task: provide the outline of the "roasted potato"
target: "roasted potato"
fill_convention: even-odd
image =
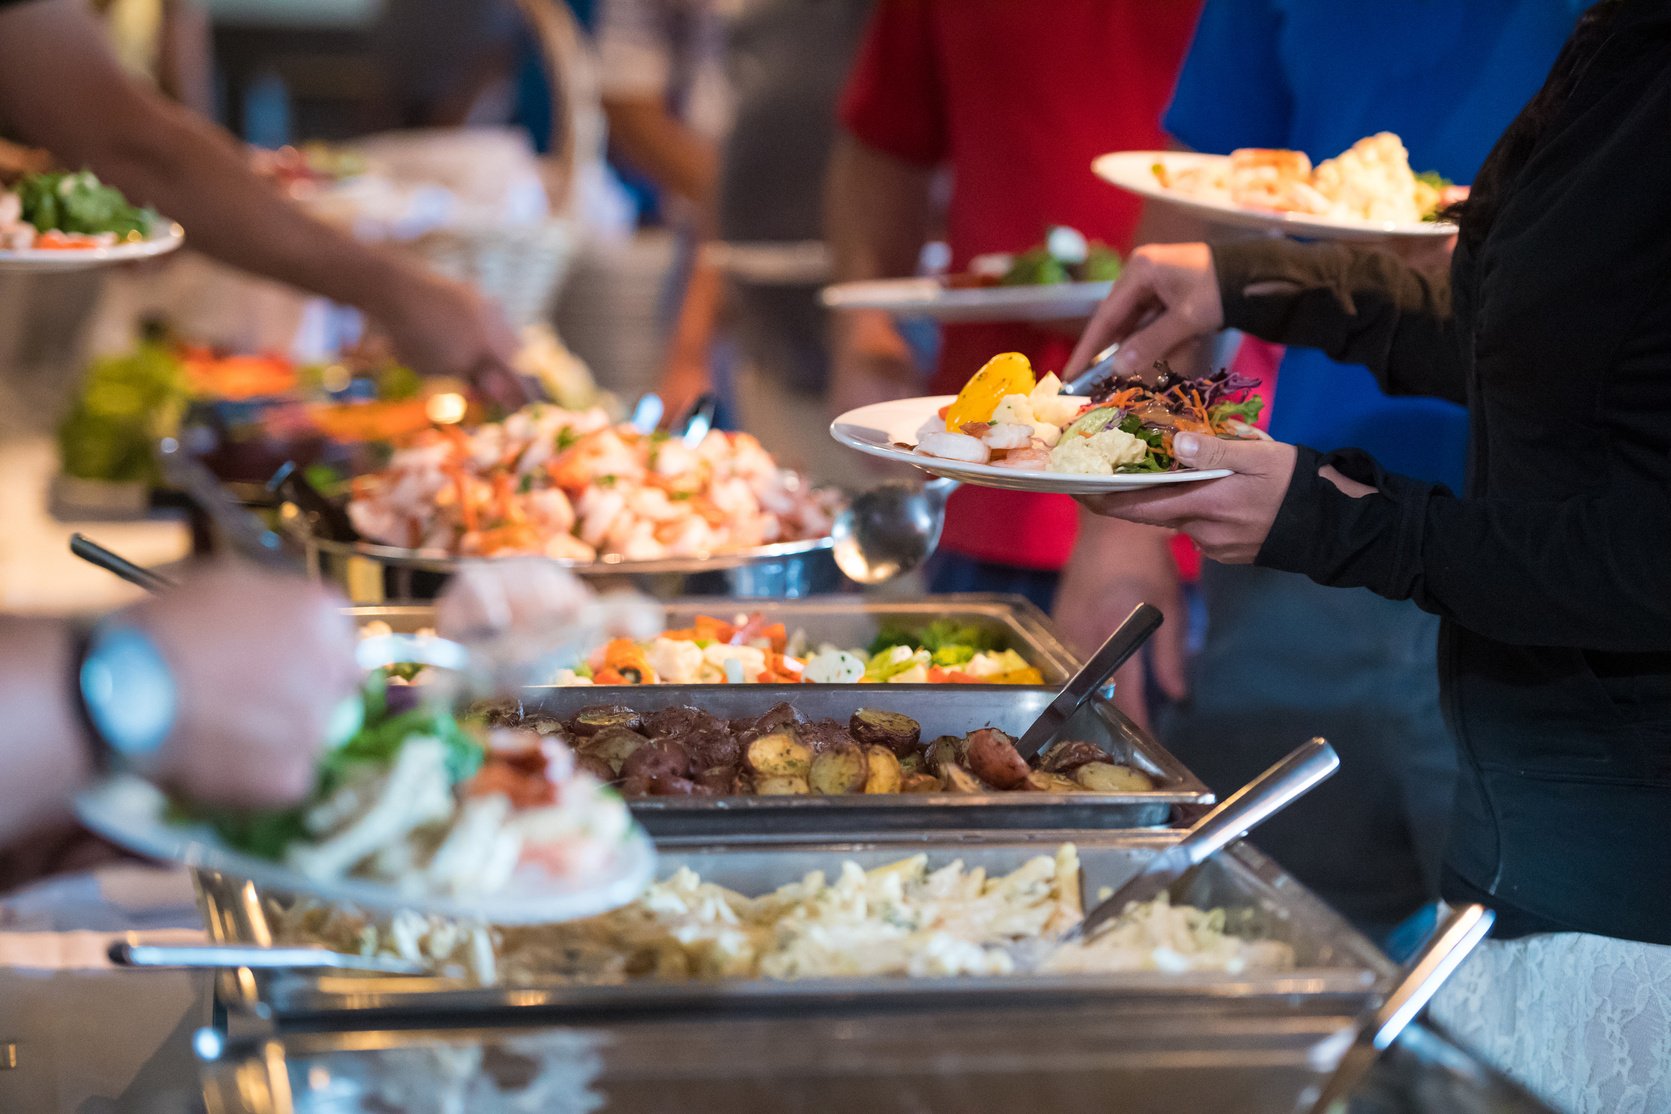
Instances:
[[[859,792],[865,788],[868,775],[868,763],[865,751],[851,741],[836,744],[816,755],[811,764],[808,780],[811,791],[819,795],[841,795]]]
[[[679,740],[692,755],[693,763],[697,768],[734,767],[741,763],[743,750],[741,742],[722,729],[695,733]]]
[[[963,739],[948,735],[939,737],[930,744],[924,754],[923,764],[926,770],[937,775],[942,766],[961,762],[963,755]]]
[[[830,718],[798,725],[794,730],[795,736],[810,746],[816,754],[826,750],[854,745],[855,740],[846,727]]]
[[[1067,775],[1038,770],[1030,772],[1019,789],[1049,793],[1082,793],[1085,789],[1076,781]]]
[[[702,769],[692,779],[715,795],[732,795],[738,791],[739,771],[735,765],[722,765]]]
[[[597,705],[581,709],[571,720],[569,727],[573,734],[583,737],[595,735],[607,729],[618,728],[636,732],[643,726],[643,717],[633,709],[619,705]]]
[[[864,748],[864,753],[867,760],[867,775],[861,790],[867,794],[891,794],[900,792],[904,776],[900,759],[886,747],[871,745]]]
[[[622,796],[630,799],[643,797],[651,795],[649,779],[639,777],[622,779],[618,784],[618,789]]]
[[[597,756],[609,764],[619,774],[626,760],[639,749],[648,744],[649,740],[636,732],[623,728],[610,728],[577,742],[577,753]]]
[[[582,753],[576,755],[575,762],[577,769],[587,772],[607,783],[615,780],[618,772],[603,758],[595,754],[586,754]]]
[[[1050,773],[1071,773],[1079,767],[1091,762],[1111,762],[1109,754],[1096,744],[1081,740],[1063,740],[1052,745],[1039,757],[1038,768]]]
[[[733,733],[746,743],[758,737],[791,729],[801,724],[805,718],[788,702],[780,702],[759,716],[751,719],[733,721],[730,726]]]
[[[658,778],[667,777],[685,778],[691,771],[691,761],[689,753],[679,744],[670,740],[654,740],[639,747],[623,762],[620,772],[623,778],[634,779],[641,778],[652,783]]]
[[[901,767],[902,774],[906,776],[923,772],[925,759],[922,751],[915,751],[907,755],[899,756],[898,760]]]
[[[653,796],[684,797],[710,795],[700,785],[682,776],[667,774],[656,774],[648,779],[649,794]]]
[[[807,795],[811,792],[808,781],[805,777],[765,777],[756,779],[753,792],[758,796],[787,795]]]
[[[1119,793],[1148,791],[1155,787],[1155,782],[1148,774],[1134,768],[1105,761],[1083,764],[1074,773],[1075,780],[1087,790],[1095,792]]]
[[[942,790],[941,780],[930,773],[911,773],[904,777],[901,782],[900,793],[936,793]]]
[[[995,728],[984,728],[973,732],[966,738],[965,759],[971,771],[984,782],[1002,790],[1017,788],[1025,781],[1030,771],[1026,762],[1017,751],[1011,737]]]
[[[780,731],[758,737],[745,747],[745,759],[750,769],[760,778],[798,778],[804,780],[808,777],[813,759],[812,748],[787,731]]]
[[[988,789],[964,766],[954,761],[943,764],[939,771],[939,779],[943,789],[948,792],[961,793],[984,793]]]
[[[854,713],[848,725],[852,738],[861,744],[885,746],[899,755],[911,753],[920,741],[921,728],[918,722],[904,715],[865,707]]]
[[[708,712],[693,706],[685,705],[661,709],[646,716],[642,731],[654,738],[669,737],[686,743],[692,736],[714,732],[725,734],[726,725],[717,717]]]

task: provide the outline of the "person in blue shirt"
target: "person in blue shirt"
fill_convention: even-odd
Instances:
[[[1203,645],[1189,666],[1187,689],[1154,717],[1164,742],[1221,794],[1236,788],[1310,735],[1326,735],[1342,753],[1341,774],[1262,829],[1257,843],[1369,932],[1382,934],[1434,897],[1453,790],[1455,752],[1440,712],[1435,663],[1438,620],[1407,602],[1325,587],[1275,571],[1206,563],[1200,583],[1207,619]],[[1396,3],[1341,3],[1337,0],[1208,0],[1164,123],[1180,145],[1224,154],[1238,147],[1293,148],[1321,162],[1374,132],[1391,131],[1403,138],[1413,166],[1467,184],[1504,128],[1536,91],[1586,5],[1575,0],[1406,0]],[[1385,396],[1366,368],[1338,365],[1316,350],[1287,351],[1276,379],[1270,431],[1277,440],[1320,448],[1362,447],[1392,470],[1462,489],[1467,413],[1446,401]],[[1162,548],[1139,543],[1142,565],[1169,569]],[[1201,228],[1165,239],[1200,239]]]

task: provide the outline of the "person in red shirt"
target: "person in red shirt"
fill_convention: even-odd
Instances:
[[[1045,5],[1006,0],[879,0],[839,108],[844,133],[834,153],[827,196],[827,231],[838,281],[911,275],[931,231],[937,176],[950,172],[944,228],[954,272],[981,253],[1021,251],[1040,242],[1050,224],[1068,225],[1123,250],[1130,247],[1140,211],[1139,201],[1097,180],[1089,169],[1094,157],[1110,150],[1166,146],[1159,124],[1196,22],[1200,0],[1055,0]],[[1068,498],[965,487],[954,495],[931,585],[936,590],[1017,590],[1049,608],[1065,565],[1099,571],[1065,581],[1084,586],[1057,606],[1094,609],[1101,567],[1094,532]],[[895,320],[880,311],[844,311],[833,323],[832,405],[837,412],[866,403],[926,393],[954,393],[988,358],[1002,351],[1023,351],[1041,373],[1062,366],[1072,344],[1068,333],[1019,324],[954,326],[943,329],[937,368],[926,385]]]

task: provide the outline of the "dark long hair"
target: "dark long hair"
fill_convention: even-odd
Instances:
[[[1461,239],[1476,246],[1488,232],[1497,215],[1507,188],[1531,157],[1552,122],[1582,80],[1593,61],[1611,35],[1616,16],[1626,7],[1628,0],[1601,0],[1580,17],[1573,33],[1560,52],[1545,83],[1493,146],[1473,183],[1467,198],[1449,209],[1445,215],[1459,224]]]

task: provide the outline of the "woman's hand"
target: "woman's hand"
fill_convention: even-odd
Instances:
[[[1173,440],[1174,455],[1183,467],[1198,469],[1229,469],[1235,474],[1221,479],[1083,497],[1080,502],[1096,513],[1143,524],[1177,529],[1194,539],[1208,557],[1226,564],[1248,564],[1255,559],[1272,527],[1293,475],[1297,454],[1292,445],[1268,440],[1234,440],[1180,433]]]
[[[1116,342],[1122,346],[1115,358],[1115,370],[1122,374],[1137,373],[1183,346],[1223,328],[1223,310],[1210,248],[1205,244],[1150,244],[1137,249],[1126,263],[1120,278],[1092,317],[1061,375],[1066,381],[1091,364],[1097,352]]]
[[[290,804],[312,788],[317,755],[324,749],[333,717],[359,684],[352,625],[341,611],[342,601],[310,581],[225,564],[196,571],[181,586],[129,610],[122,619],[150,635],[173,673],[178,699],[176,723],[158,753],[146,762],[146,773],[198,800],[232,805],[271,806]]]

